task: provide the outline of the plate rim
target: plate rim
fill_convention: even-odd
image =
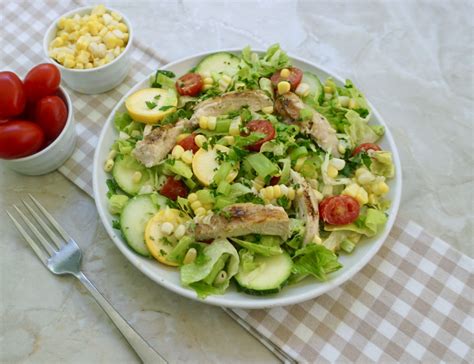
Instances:
[[[100,219],[109,236],[128,261],[149,278],[167,289],[182,296],[203,303],[223,307],[249,309],[259,309],[296,304],[318,297],[341,285],[350,279],[369,263],[383,245],[392,229],[399,211],[402,192],[402,171],[399,153],[394,139],[387,124],[373,104],[367,99],[368,104],[379,123],[385,127],[385,137],[390,145],[396,172],[394,184],[395,192],[392,202],[392,212],[389,216],[384,230],[363,257],[339,276],[322,283],[319,287],[290,297],[272,296],[267,299],[258,298],[252,301],[252,296],[245,296],[248,300],[229,302],[225,295],[211,295],[201,300],[194,291],[182,286],[177,286],[161,277],[157,277],[139,262],[141,258],[128,247],[117,234],[108,220],[104,208],[100,203],[99,192],[98,169],[103,167],[99,157],[99,152],[107,130],[112,122],[117,109],[122,105],[127,97],[141,84],[156,72],[152,72],[128,90],[116,104],[111,111],[101,130],[94,153],[93,168],[93,196]],[[243,48],[226,48],[204,51],[180,58],[164,65],[159,68],[166,70],[176,65],[194,58],[202,57],[220,52],[227,52],[234,53],[241,52]],[[288,58],[307,64],[328,74],[340,82],[344,83],[344,79],[326,68],[314,62],[287,52]],[[253,52],[262,53],[266,50],[255,48]]]

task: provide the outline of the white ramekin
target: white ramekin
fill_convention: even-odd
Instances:
[[[86,69],[73,69],[64,67],[49,56],[48,47],[51,41],[55,38],[57,30],[57,24],[60,18],[65,17],[70,17],[76,14],[82,15],[91,12],[94,6],[86,6],[69,12],[62,15],[51,24],[46,33],[43,40],[43,50],[48,60],[56,65],[60,70],[62,78],[66,85],[72,89],[81,93],[90,94],[96,94],[108,91],[119,85],[125,78],[130,70],[133,36],[133,32],[131,23],[128,18],[121,13],[114,9],[107,7],[107,10],[119,13],[122,17],[129,30],[129,37],[128,42],[123,52],[111,62],[105,65],[96,68]]]
[[[22,158],[7,160],[2,160],[2,164],[15,171],[27,175],[40,175],[48,173],[60,167],[71,155],[75,149],[76,141],[76,135],[75,126],[72,103],[70,98],[64,88],[60,87],[59,91],[59,96],[65,101],[68,111],[68,115],[66,123],[60,135],[48,146],[44,149],[32,155]]]

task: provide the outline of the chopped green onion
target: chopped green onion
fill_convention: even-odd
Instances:
[[[340,247],[341,249],[347,253],[351,253],[355,247],[355,244],[351,241],[349,239],[345,239],[341,242]]]
[[[214,183],[218,184],[222,181],[226,180],[227,176],[228,176],[232,169],[232,167],[231,163],[227,162],[223,162],[225,163],[222,163],[214,176],[214,180],[213,178]]]
[[[278,171],[278,167],[274,164],[264,155],[259,153],[248,155],[246,159],[251,166],[256,172],[259,176],[263,178],[269,175],[275,175]]]
[[[293,150],[290,154],[290,159],[293,161],[295,161],[299,159],[300,157],[308,155],[308,151],[305,146],[300,146]]]

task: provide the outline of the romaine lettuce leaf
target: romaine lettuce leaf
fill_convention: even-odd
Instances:
[[[294,264],[292,269],[292,273],[298,276],[305,275],[312,275],[317,279],[321,281],[325,281],[328,274],[338,270],[343,266],[338,260],[337,256],[333,252],[322,245],[318,244],[307,244],[304,248],[297,250],[293,258]]]
[[[370,167],[371,172],[377,175],[384,176],[388,178],[393,178],[395,174],[393,161],[392,160],[392,153],[388,151],[369,151],[369,154],[372,160]]]
[[[344,127],[344,131],[348,134],[352,142],[353,147],[354,147],[363,143],[375,143],[380,137],[383,133],[383,127],[378,126],[375,130],[370,126],[367,123],[357,112],[353,110],[349,110],[345,115],[349,123],[349,124]]]
[[[265,256],[271,256],[278,255],[282,253],[282,250],[280,246],[269,246],[257,243],[254,243],[240,239],[236,238],[231,238],[232,242],[233,241],[242,247],[254,253],[256,253]]]
[[[188,286],[195,289],[200,298],[204,298],[210,294],[222,294],[228,287],[230,279],[238,272],[239,260],[239,256],[233,245],[227,239],[221,239],[213,241],[213,243],[205,247],[200,255],[206,258],[201,260],[197,259],[192,263],[181,266],[180,272],[181,274],[181,282],[184,286]],[[226,279],[220,284],[216,286],[213,281],[210,284],[206,282],[213,273],[214,267],[219,263],[227,274]],[[223,267],[221,257],[226,256]]]
[[[343,225],[330,225],[326,224],[324,227],[324,230],[329,231],[351,231],[359,233],[365,235],[369,237],[375,236],[378,232],[382,230],[387,220],[387,217],[385,213],[381,211],[374,208],[368,208],[365,214],[360,216],[354,223]]]

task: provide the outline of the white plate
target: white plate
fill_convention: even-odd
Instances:
[[[364,239],[350,255],[341,254],[340,260],[344,267],[331,275],[327,282],[318,282],[314,279],[308,278],[297,284],[285,287],[281,292],[275,295],[259,297],[237,292],[232,285],[224,295],[209,296],[204,300],[199,299],[193,290],[181,286],[178,269],[165,266],[152,259],[141,257],[130,249],[117,230],[113,229],[112,224],[113,216],[108,212],[106,195],[107,191],[106,181],[108,177],[102,167],[111,146],[117,137],[117,133],[114,127],[113,121],[115,113],[125,111],[124,101],[128,95],[138,90],[149,86],[149,78],[146,78],[129,91],[120,101],[113,110],[102,130],[94,158],[93,175],[93,183],[95,200],[100,217],[109,235],[120,250],[133,265],[154,281],[170,290],[183,296],[209,304],[229,307],[252,308],[261,308],[294,304],[316,297],[340,285],[355,275],[377,252],[383,243],[392,227],[396,217],[401,197],[402,183],[401,169],[398,151],[389,129],[377,111],[371,106],[373,113],[371,123],[385,125],[385,135],[379,143],[383,149],[392,151],[397,176],[389,184],[391,188],[388,197],[392,202],[387,223],[382,233],[371,239]],[[197,64],[201,58],[218,51],[202,53],[176,61],[161,68],[170,70],[179,75],[184,74]],[[315,73],[321,80],[331,76],[342,86],[343,79],[310,62],[297,57],[291,56],[293,65],[307,71]],[[220,50],[239,54],[241,50],[232,49],[228,50]]]

